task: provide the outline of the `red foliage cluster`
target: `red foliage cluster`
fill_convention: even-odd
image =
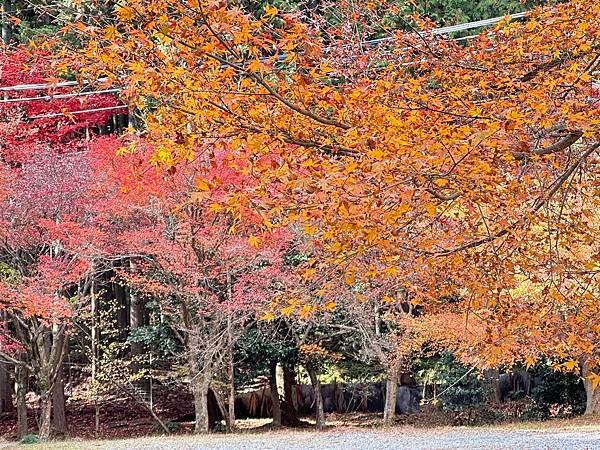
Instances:
[[[0,198],[2,209],[0,213],[1,261],[10,275],[0,278],[6,301],[1,307],[17,310],[25,317],[35,316],[49,322],[71,317],[68,290],[94,268],[94,264],[128,258],[138,260],[138,271],[122,275],[149,294],[166,296],[183,290],[187,296],[203,296],[205,307],[234,308],[252,312],[275,291],[294,280],[283,269],[283,257],[290,245],[291,235],[283,230],[273,232],[255,231],[262,218],[249,208],[227,211],[221,206],[224,199],[255,188],[249,160],[233,154],[226,145],[211,149],[210,165],[199,156],[166,173],[158,168],[153,157],[158,149],[142,142],[136,142],[136,152],[127,152],[129,143],[115,136],[98,136],[97,131],[109,118],[111,111],[57,117],[31,118],[59,112],[117,105],[118,100],[109,94],[27,101],[26,97],[39,96],[38,91],[10,91],[9,98],[19,98],[23,101],[0,103]],[[45,52],[32,53],[19,48],[0,53],[0,86],[53,81]],[[228,276],[236,281],[227,299],[223,301],[223,292],[206,286],[224,285]],[[72,88],[59,88],[44,92],[50,95],[68,94]],[[270,164],[267,154],[262,160],[254,163]],[[157,276],[158,269],[169,277]]]

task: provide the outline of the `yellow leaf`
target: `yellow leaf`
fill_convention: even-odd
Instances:
[[[307,319],[311,314],[312,310],[312,306],[308,305],[304,305],[300,310],[299,314],[302,319]]]
[[[428,215],[432,217],[437,215],[437,208],[435,204],[432,202],[428,202],[430,203],[425,204],[425,208],[427,212]]]
[[[316,228],[314,225],[310,225],[308,224],[303,226],[303,231],[308,235],[313,237],[316,232]]]
[[[266,6],[265,7],[265,12],[267,16],[272,17],[276,16],[278,12],[278,10],[277,8],[273,6],[268,5]]]
[[[196,183],[196,187],[201,191],[206,191],[210,190],[210,187],[206,180],[205,180],[201,178],[197,178]]]
[[[271,312],[267,312],[267,313],[263,315],[260,319],[261,320],[269,322],[273,320],[274,320],[275,317],[273,313]]]
[[[368,155],[373,158],[379,160],[383,158],[384,154],[380,149],[375,149],[369,152],[368,151]]]
[[[134,9],[129,7],[121,6],[116,8],[116,12],[118,17],[122,20],[127,21],[132,19],[135,15],[136,14]]]
[[[324,304],[324,306],[325,310],[330,311],[334,310],[336,306],[336,303],[330,300]]]
[[[398,274],[398,269],[395,267],[386,267],[383,271],[383,273],[389,276],[394,276]]]
[[[288,306],[281,309],[281,314],[282,314],[288,317],[293,313],[294,309],[294,307],[292,306]]]
[[[531,367],[535,364],[535,360],[533,357],[529,356],[525,358],[526,369]]]
[[[345,280],[348,285],[350,285],[354,284],[355,280],[355,276],[353,273],[349,272],[350,273],[346,273],[345,278]]]
[[[252,235],[248,237],[248,242],[250,245],[251,246],[255,248],[259,248],[260,246],[260,238],[256,236]]]
[[[578,366],[578,364],[577,362],[573,360],[570,360],[565,362],[564,361],[563,365],[567,370],[572,371]]]
[[[305,280],[312,280],[314,277],[316,273],[316,270],[313,268],[308,268],[303,271],[302,276]]]
[[[209,212],[215,213],[219,212],[222,208],[218,203],[211,203],[208,208]]]
[[[253,60],[248,64],[248,70],[252,72],[258,72],[261,70],[262,66],[261,62],[257,59]]]

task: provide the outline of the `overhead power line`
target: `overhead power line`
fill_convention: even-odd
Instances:
[[[519,13],[444,27],[436,28],[422,33],[426,36],[437,36],[490,26],[506,19],[511,20],[522,18],[526,16],[529,11]],[[112,88],[110,89],[97,90],[51,95],[53,94],[29,97],[0,99],[0,103],[13,103],[59,99],[70,98],[100,94],[119,93],[123,88]],[[12,86],[0,87],[0,91],[4,93],[43,90],[69,87],[81,85],[76,81],[64,81],[55,83],[20,84]],[[58,113],[52,113],[29,116],[28,119],[38,119],[62,117],[81,114],[107,111],[128,109],[128,105],[118,105],[114,106],[62,112]],[[372,45],[396,40],[394,36],[386,37],[364,41],[363,45]],[[476,38],[478,34],[450,39],[454,41],[461,41]],[[106,82],[107,78],[99,78],[96,83]],[[83,86],[88,86],[92,83],[84,83]]]
[[[112,106],[99,108],[95,108],[82,110],[71,111],[59,113],[53,113],[31,116],[27,117],[27,119],[35,119],[50,118],[61,117],[80,114],[106,111],[124,109],[130,108],[126,105],[118,105],[116,106]]]
[[[431,36],[444,35],[468,30],[491,26],[505,19],[513,20],[525,17],[531,11],[527,11],[518,13],[465,23],[444,27],[437,28],[422,32],[423,35]],[[62,81],[64,82],[52,83],[24,84],[2,87],[0,87],[0,92],[40,90],[76,86],[80,84],[78,81]],[[385,37],[364,41],[363,45],[375,44],[388,41],[392,41],[396,39],[394,36]],[[477,35],[453,39],[458,41],[468,39]],[[107,80],[106,78],[97,79],[98,84]]]
[[[65,94],[46,95],[33,97],[12,98],[4,99],[0,99],[0,103],[14,103],[34,101],[39,101],[70,98],[100,94],[116,93],[121,91],[121,88],[111,88],[111,89],[77,92]]]

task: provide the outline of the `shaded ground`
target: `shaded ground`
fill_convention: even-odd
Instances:
[[[539,425],[496,427],[479,427],[467,428],[463,427],[424,429],[402,426],[387,430],[383,430],[343,427],[322,432],[281,430],[262,433],[215,434],[207,436],[154,437],[109,441],[75,441],[27,447],[35,450],[82,449],[133,449],[155,450],[162,449],[184,450],[201,449],[229,450],[308,449],[331,450],[346,449],[600,449],[600,424],[592,425],[566,425],[559,423],[547,423],[546,427]],[[0,444],[0,448],[8,449],[12,446]]]

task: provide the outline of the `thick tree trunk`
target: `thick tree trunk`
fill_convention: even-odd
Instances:
[[[121,280],[116,280],[113,284],[113,290],[115,298],[118,304],[117,320],[117,324],[119,332],[121,338],[126,338],[130,322],[130,311],[129,298]]]
[[[197,434],[206,433],[210,432],[210,426],[208,404],[208,394],[210,381],[205,379],[203,375],[198,375],[191,383],[192,391],[194,399],[195,415],[195,423],[194,432]]]
[[[0,363],[0,413],[12,411],[12,386],[10,378],[9,365],[5,363]]]
[[[15,389],[16,397],[17,419],[17,435],[19,439],[25,436],[28,432],[27,406],[26,402],[27,380],[28,376],[27,371],[24,367],[17,367],[15,370]]]
[[[389,369],[388,378],[386,382],[386,392],[384,410],[384,425],[389,426],[394,424],[396,413],[396,403],[397,391],[399,379],[399,372],[397,367],[393,366]]]
[[[0,362],[0,413],[13,411],[12,395],[13,391],[12,387],[10,365],[7,363]],[[0,311],[0,333],[7,332],[7,316],[5,312]]]
[[[54,432],[58,435],[65,435],[67,431],[66,417],[65,412],[65,395],[64,390],[65,386],[64,379],[63,366],[62,363],[57,375],[53,390],[52,405],[52,427]]]
[[[499,403],[502,399],[502,398],[499,380],[499,373],[498,369],[488,369],[484,371],[484,376],[486,391],[486,396],[488,401]]]
[[[283,365],[284,389],[284,395],[285,401],[289,403],[293,408],[293,409],[297,411],[298,407],[297,395],[295,395],[295,390],[296,380],[294,372],[292,369],[285,365]]]
[[[198,348],[200,348],[200,335],[192,333],[188,337],[187,347],[188,357],[188,364],[190,379],[190,385],[194,399],[195,417],[195,423],[194,432],[198,434],[210,432],[210,423],[208,399],[210,385],[213,377],[212,366],[209,364],[203,364],[198,359]]]
[[[271,402],[272,408],[273,426],[278,427],[282,425],[281,418],[281,407],[279,394],[277,384],[277,378],[276,369],[277,365],[274,361],[270,365],[270,373],[269,379]]]
[[[594,387],[593,383],[589,376],[594,370],[594,368],[591,364],[586,361],[582,361],[581,368],[584,386],[586,393],[586,406],[585,415],[595,415],[600,414],[600,386]]]
[[[40,363],[41,367],[36,375],[37,384],[40,391],[40,417],[39,436],[41,440],[46,440],[50,438],[52,429],[52,411],[54,392],[58,376],[62,377],[63,357],[64,357],[66,341],[66,332],[64,326],[55,323],[52,327],[51,334],[47,333],[41,333],[35,344],[36,349],[39,355]]]
[[[146,317],[144,304],[134,290],[130,289],[129,294],[129,303],[130,309],[129,313],[130,321],[130,331],[133,331],[147,324],[145,318]],[[138,372],[143,368],[139,360],[144,351],[143,345],[141,343],[133,342],[131,344],[131,356],[133,360],[132,369],[134,372]],[[138,382],[138,386],[146,392],[149,393],[149,379],[143,378]],[[138,272],[138,267],[134,261],[130,261],[130,269],[132,273]]]
[[[51,432],[51,424],[52,402],[52,397],[51,393],[43,393],[40,402],[40,414],[39,437],[41,441],[46,441],[50,438]]]
[[[314,391],[316,411],[316,428],[321,429],[325,427],[325,421],[323,400],[320,381],[317,373],[315,369],[309,366],[307,369],[311,382]]]

